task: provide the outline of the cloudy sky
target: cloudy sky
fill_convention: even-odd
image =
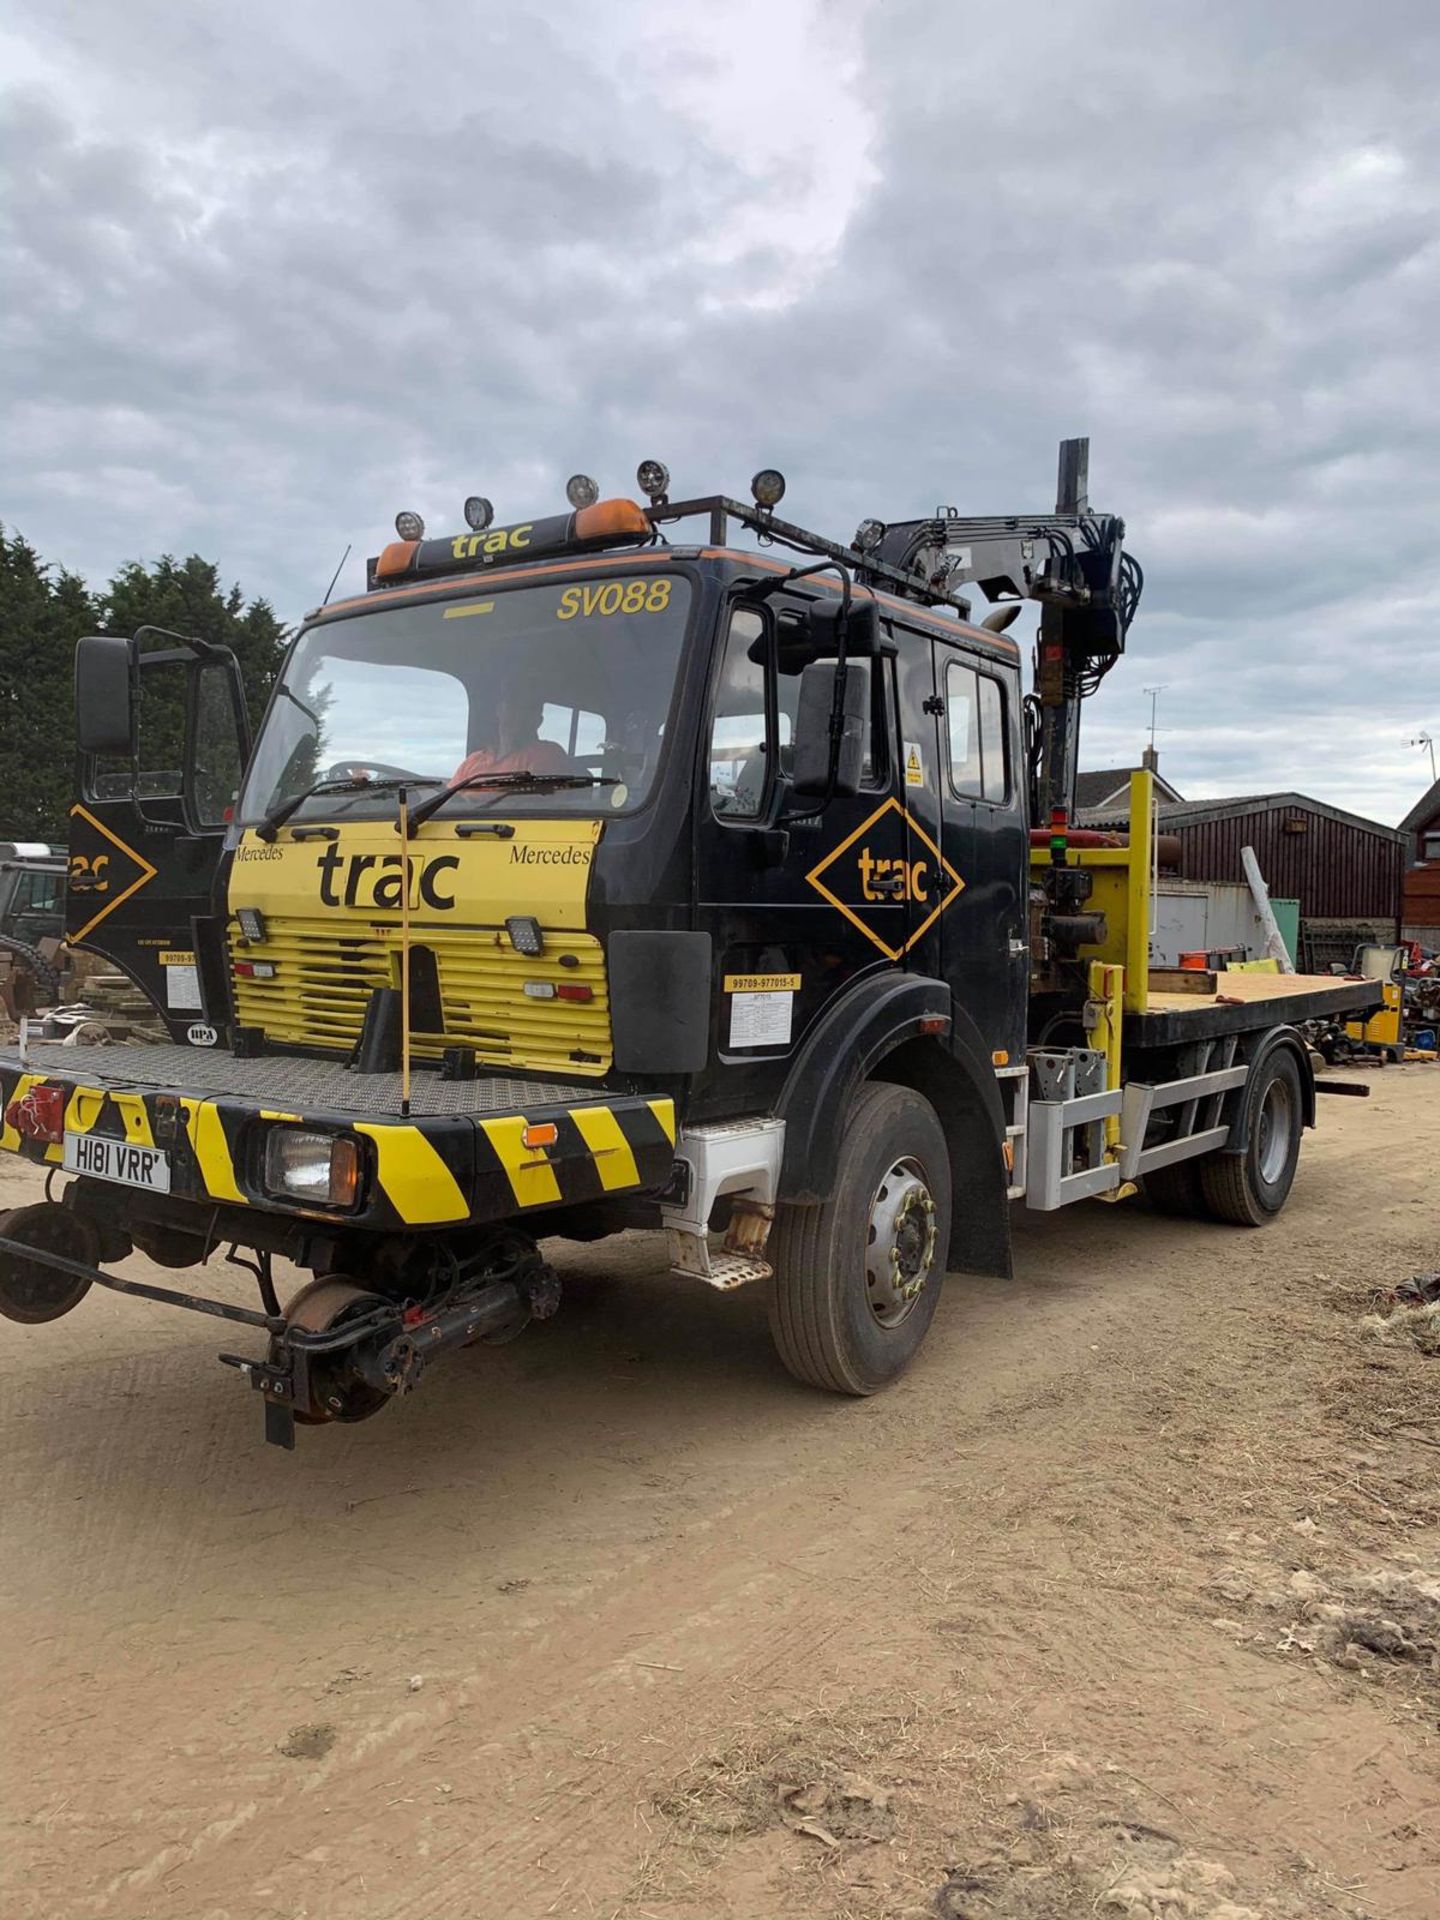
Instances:
[[[785,469],[792,517],[845,538],[862,515],[1024,510],[1053,502],[1056,441],[1089,432],[1092,503],[1124,514],[1148,582],[1130,653],[1086,714],[1085,764],[1123,763],[1144,741],[1149,687],[1158,685],[1161,765],[1189,796],[1290,787],[1393,821],[1429,782],[1428,759],[1406,739],[1440,728],[1440,11],[1431,0],[1103,0],[1009,10],[971,0],[728,0],[724,6],[554,0],[517,10],[477,0],[199,6],[148,0],[2,0],[0,31],[0,520],[96,582],[126,558],[198,550],[292,621],[318,600],[347,541],[351,586],[403,504],[444,531],[471,490],[490,494],[503,521],[555,509],[576,467],[625,492],[640,455],[662,456],[685,491],[740,490],[761,463]]]

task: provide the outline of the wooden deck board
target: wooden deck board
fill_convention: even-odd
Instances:
[[[1233,1002],[1249,1004],[1309,994],[1347,984],[1343,977],[1331,975],[1265,974],[1236,972],[1218,974],[1216,990],[1213,994],[1150,992],[1148,1002],[1149,1009],[1158,1012],[1187,1012]]]

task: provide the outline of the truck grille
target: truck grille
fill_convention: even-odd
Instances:
[[[427,950],[433,956],[444,1025],[439,1032],[412,1032],[416,1058],[437,1058],[446,1046],[470,1046],[483,1064],[584,1075],[602,1075],[611,1063],[611,1034],[603,950],[594,935],[546,931],[544,955],[531,958],[515,952],[502,928],[437,928],[428,925],[412,930],[412,955]],[[275,1043],[329,1050],[349,1050],[358,1038],[370,995],[376,988],[400,985],[399,927],[368,925],[363,932],[343,932],[327,922],[267,915],[264,942],[244,944],[236,924],[230,926],[231,961],[274,965],[272,978],[232,975],[237,1019],[241,1025],[258,1028]],[[522,991],[526,982],[590,986],[594,997],[589,1002],[533,997]],[[413,963],[412,989],[429,964],[423,957]],[[562,955],[577,964],[560,965]]]

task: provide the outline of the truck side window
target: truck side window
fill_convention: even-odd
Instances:
[[[710,751],[710,786],[713,809],[723,819],[755,819],[764,806],[771,747],[767,711],[765,657],[761,644],[765,624],[757,611],[741,608],[732,614],[715,708]],[[781,754],[791,738],[788,717],[780,717]]]
[[[196,695],[194,761],[190,774],[192,807],[199,825],[217,826],[227,820],[235,803],[243,775],[242,749],[232,697],[230,673],[222,666],[208,665],[200,668]]]
[[[179,798],[185,785],[186,706],[189,682],[186,664],[179,660],[145,662],[143,658],[137,707],[136,763],[120,758],[97,757],[91,762],[87,790],[91,798],[121,799],[133,796],[138,800]]]
[[[998,681],[953,658],[947,662],[945,688],[951,781],[956,794],[999,804],[1007,800],[1009,789],[1006,749],[1004,690]]]
[[[800,671],[777,674],[773,735],[767,711],[765,656],[762,618],[751,609],[738,609],[733,613],[717,700],[711,742],[710,783],[714,812],[724,819],[755,819],[763,812],[770,772],[788,773],[800,682]],[[875,739],[883,736],[883,712],[877,737],[875,707],[880,702],[882,682],[866,662],[860,662],[872,688],[862,768],[862,785],[869,790],[881,784],[886,768],[875,752]]]

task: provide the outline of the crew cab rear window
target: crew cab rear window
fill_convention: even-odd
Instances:
[[[1004,688],[998,680],[953,657],[946,664],[945,701],[951,783],[956,795],[1003,804],[1009,795],[1010,784],[1007,760],[1007,732]]]

